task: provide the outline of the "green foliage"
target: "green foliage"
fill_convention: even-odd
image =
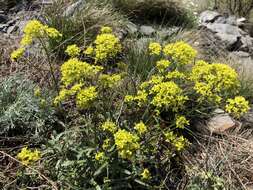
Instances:
[[[43,134],[46,135],[46,132],[49,132],[52,128],[52,124],[55,120],[54,115],[54,111],[50,105],[50,97],[46,93],[41,97],[36,97],[34,94],[34,90],[36,86],[33,82],[25,78],[20,75],[15,75],[4,78],[0,83],[0,108],[1,106],[0,115],[0,134],[5,136],[28,135],[31,137],[38,137]]]
[[[186,189],[189,190],[224,190],[225,188],[225,181],[221,178],[218,176],[217,176],[211,172],[199,172],[195,171],[195,176],[191,176],[190,181]]]

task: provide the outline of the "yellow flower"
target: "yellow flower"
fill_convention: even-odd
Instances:
[[[41,156],[41,152],[37,150],[33,151],[30,150],[26,147],[22,148],[22,149],[20,153],[18,153],[17,158],[23,163],[21,164],[28,165],[32,164],[37,161],[41,158],[40,154]]]
[[[94,48],[91,46],[90,46],[83,52],[87,55],[92,55],[94,51]]]
[[[226,110],[227,112],[232,114],[237,118],[241,117],[244,114],[248,112],[250,108],[249,106],[249,102],[245,100],[245,98],[241,96],[238,96],[233,99],[228,99],[227,101]]]
[[[121,81],[121,75],[117,74],[110,75],[104,74],[103,74],[99,76],[99,80],[100,82],[104,87],[111,88],[118,86],[120,81]]]
[[[21,47],[22,45],[23,47],[31,44],[33,39],[32,40],[32,36],[26,35],[25,34],[20,43]]]
[[[103,150],[106,150],[110,145],[110,139],[106,138],[108,139],[105,139],[102,145]]]
[[[137,102],[138,106],[141,106],[147,102],[147,97],[148,95],[145,90],[138,90],[137,94],[136,96],[128,95],[125,96],[124,100],[126,103],[131,102]]]
[[[200,96],[197,100],[201,102],[204,101],[208,101],[216,103],[220,103],[221,99],[222,98],[218,95],[220,94],[224,94],[224,93],[236,91],[236,90],[239,85],[238,77],[236,71],[227,65],[225,64],[209,64],[203,61],[198,61],[194,66],[191,73],[190,78],[195,84],[194,89]]]
[[[100,61],[104,61],[110,58],[112,58],[116,56],[117,54],[121,52],[122,48],[122,47],[119,40],[115,35],[106,33],[104,34],[102,34],[98,35],[95,41],[95,60],[96,62]]]
[[[96,76],[98,72],[102,71],[104,67],[91,65],[85,62],[80,61],[76,58],[71,58],[73,59],[70,59],[61,66],[61,72],[62,76],[61,81],[63,82],[64,86],[67,86],[73,83],[77,82],[77,83],[81,82],[85,79],[90,79]]]
[[[179,136],[179,137],[175,134],[172,132],[169,132],[165,133],[165,141],[170,143],[175,147],[177,151],[180,151],[184,149],[188,142],[187,139],[186,140],[183,136]]]
[[[162,48],[160,44],[158,43],[150,43],[149,45],[149,49],[150,55],[160,55]]]
[[[147,127],[142,121],[140,122],[136,124],[135,123],[134,129],[140,134],[142,134],[146,132],[147,131]]]
[[[81,89],[83,85],[82,83],[78,84],[73,85],[70,89],[64,89],[64,88],[60,90],[59,95],[55,98],[54,103],[54,105],[58,105],[61,102],[67,99],[71,96],[72,96],[81,90]]]
[[[46,26],[45,31],[48,36],[49,37],[53,39],[55,39],[63,36],[62,35],[57,29],[51,27],[47,27]]]
[[[138,142],[139,140],[138,136],[127,131],[123,129],[124,130],[119,129],[114,135],[115,144],[118,150],[120,156],[124,159],[132,159],[132,156],[133,158],[135,152],[140,148],[140,146]]]
[[[151,179],[151,175],[148,169],[144,169],[142,173],[141,174],[143,180],[147,180]]]
[[[171,57],[173,61],[174,61],[179,65],[185,65],[190,63],[193,61],[197,54],[197,51],[192,48],[191,46],[186,43],[182,41],[180,41],[178,42],[169,44],[164,47],[163,51],[165,55]]]
[[[170,108],[174,111],[176,111],[181,108],[188,99],[187,97],[183,95],[183,91],[182,90],[178,85],[173,82],[162,82],[162,83],[154,85],[150,91],[149,94],[153,95],[154,96],[151,102],[153,105],[159,108],[166,107],[166,108]]]
[[[184,73],[180,72],[177,70],[170,72],[166,75],[167,80],[168,79],[185,79],[186,77],[186,75]]]
[[[98,161],[100,161],[104,159],[105,157],[105,156],[104,152],[98,152],[97,154],[96,152],[95,159]]]
[[[75,44],[67,46],[67,49],[64,51],[71,57],[75,57],[79,55],[81,51],[79,47]]]
[[[34,94],[36,97],[40,97],[41,95],[41,89],[38,87],[37,86],[34,90]]]
[[[18,48],[18,49],[12,52],[11,55],[11,60],[14,61],[18,59],[23,56],[23,55],[25,51],[25,49],[23,48]]]
[[[45,26],[39,21],[37,20],[32,20],[30,21],[29,21],[26,25],[24,29],[24,33],[25,35],[33,38],[34,37],[40,37],[44,35]]]
[[[96,91],[96,87],[92,86],[90,87],[89,87],[85,89],[80,90],[77,94],[76,99],[76,103],[79,108],[84,109],[85,109],[91,106],[91,103],[97,98],[98,94]]]
[[[112,28],[110,27],[102,27],[101,29],[101,33],[104,33],[102,34],[107,33],[112,33]]]
[[[184,129],[184,127],[189,125],[189,121],[184,117],[186,116],[177,116],[176,119],[176,127],[182,129]]]
[[[108,120],[104,123],[103,124],[101,127],[104,131],[108,131],[112,133],[115,133],[117,130],[117,125],[113,122],[109,120]]]
[[[156,65],[157,69],[161,72],[163,72],[170,66],[171,62],[167,60],[161,60],[157,62]]]

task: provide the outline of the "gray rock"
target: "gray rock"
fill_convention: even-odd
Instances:
[[[235,52],[231,52],[230,55],[233,56],[241,58],[249,58],[250,56],[251,55],[247,52],[241,51],[233,51]]]
[[[74,15],[75,13],[76,12],[77,12],[83,9],[85,5],[86,1],[84,0],[81,0],[77,1],[78,2],[72,4],[64,11],[63,16],[70,17]]]
[[[213,114],[214,116],[211,118],[209,120],[197,125],[196,127],[201,133],[208,134],[224,134],[227,130],[232,129],[240,125],[233,120],[229,115],[222,110],[220,109],[216,109]]]
[[[16,25],[8,27],[7,31],[5,32],[8,34],[12,34],[12,33],[17,31],[18,30],[18,26]]]
[[[236,21],[236,22],[239,27],[244,26],[244,25],[247,20],[246,18],[242,17],[243,18],[238,18]]]
[[[199,19],[201,24],[202,23],[206,23],[213,22],[219,17],[221,17],[221,14],[217,12],[208,10],[205,11],[201,13]]]
[[[142,25],[140,28],[140,33],[144,35],[149,36],[153,35],[156,31],[152,26]]]
[[[234,49],[238,49],[241,45],[240,36],[233,35],[224,33],[216,33],[216,34],[221,40],[222,41],[223,41],[226,47],[226,49],[230,50]]]
[[[130,23],[126,23],[128,24],[126,25],[128,33],[134,35],[132,34],[136,34],[138,32],[138,28],[137,25],[131,22],[128,22]]]
[[[226,24],[237,26],[237,20],[235,16],[228,16],[230,17],[226,18]]]
[[[233,35],[239,37],[237,36],[241,36],[240,30],[241,31],[238,27],[230,25],[230,24],[214,23],[210,23],[205,26],[213,32],[216,33],[226,34]]]

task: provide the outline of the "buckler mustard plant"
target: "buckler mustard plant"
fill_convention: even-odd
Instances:
[[[93,178],[92,185],[109,188],[113,187],[112,179],[120,178],[123,182],[129,181],[134,184],[138,181],[140,186],[144,183],[150,185],[150,189],[163,186],[164,176],[158,175],[156,171],[166,171],[170,166],[170,161],[182,153],[191,144],[184,135],[195,118],[204,118],[212,111],[219,106],[237,117],[249,110],[248,102],[242,97],[236,95],[239,84],[236,72],[227,65],[218,63],[214,64],[195,60],[197,52],[189,45],[184,42],[177,42],[168,44],[163,47],[158,43],[151,43],[148,48],[150,56],[154,58],[153,69],[145,80],[129,82],[129,77],[124,75],[116,63],[120,62],[117,56],[123,49],[119,40],[112,32],[111,28],[103,27],[94,42],[90,44],[81,52],[77,46],[69,46],[66,51],[71,58],[61,65],[61,90],[55,99],[56,105],[65,106],[59,102],[70,102],[85,119],[89,118],[85,129],[84,136],[89,135],[90,139],[81,143],[80,149],[83,150],[84,144],[91,147],[84,154],[89,157],[89,166],[83,165]],[[123,70],[128,72],[128,67]],[[107,179],[104,184],[102,179]],[[83,61],[83,57],[89,57]]]

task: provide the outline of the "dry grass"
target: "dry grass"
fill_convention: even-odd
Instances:
[[[186,164],[190,169],[195,168],[194,171],[198,171],[211,172],[223,179],[225,183],[225,189],[232,190],[239,190],[241,189],[246,190],[248,187],[253,185],[253,135],[252,130],[248,130],[241,132],[236,132],[229,134],[227,134],[221,137],[215,136],[209,136],[197,135],[196,138],[195,150],[196,152],[185,155]],[[197,175],[195,173],[190,175],[191,178],[193,175]]]

